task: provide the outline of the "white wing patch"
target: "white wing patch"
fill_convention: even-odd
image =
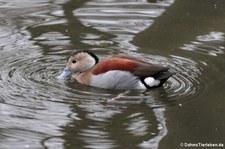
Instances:
[[[156,80],[152,77],[148,77],[144,79],[144,81],[147,85],[151,87],[158,86],[160,84],[160,80]]]

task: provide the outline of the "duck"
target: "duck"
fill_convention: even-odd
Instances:
[[[63,71],[57,78],[60,79],[73,78],[79,83],[90,86],[95,87],[106,89],[124,90],[131,89],[149,89],[153,88],[160,87],[174,74],[168,70],[169,68],[158,64],[154,64],[143,59],[142,58],[123,53],[108,57],[107,57],[100,61],[98,57],[94,53],[89,50],[76,50],[71,53],[67,59],[66,67]]]

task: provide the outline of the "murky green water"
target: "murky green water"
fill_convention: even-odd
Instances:
[[[0,5],[0,148],[4,149],[45,148],[95,148],[99,149],[122,148],[151,148],[168,149],[185,148],[188,143],[204,143],[225,144],[225,124],[224,111],[225,71],[225,1],[221,0],[148,0],[112,0],[108,1],[100,0],[81,1],[77,0],[26,0],[22,1],[14,0],[1,0]],[[73,80],[57,80],[56,78],[65,66],[66,55],[74,49],[90,49],[102,58],[117,53],[129,53],[143,57],[150,61],[170,66],[176,73],[162,88],[143,91],[132,91],[125,97],[110,104],[105,101],[118,95],[121,91],[104,90],[82,85]]]

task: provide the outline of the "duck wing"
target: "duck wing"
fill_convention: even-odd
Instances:
[[[95,65],[94,69],[92,71],[93,74],[96,75],[110,71],[114,70],[127,71],[136,76],[140,78],[143,78],[155,75],[160,72],[168,70],[168,68],[158,65],[147,62],[142,59],[137,58],[132,56],[126,56],[121,55],[109,58],[108,58],[102,61]]]

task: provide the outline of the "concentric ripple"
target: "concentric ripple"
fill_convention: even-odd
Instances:
[[[56,78],[63,69],[64,68],[65,58],[61,56],[50,55],[44,56],[40,53],[36,52],[35,53],[31,52],[31,54],[27,51],[23,51],[23,53],[21,49],[20,53],[9,53],[5,52],[5,56],[1,60],[1,77],[0,75],[1,81],[1,93],[0,98],[5,99],[11,99],[13,102],[19,99],[29,99],[48,100],[52,100],[61,101],[64,99],[72,96],[72,99],[89,98],[95,98],[100,96],[99,93],[92,93],[91,91],[87,91],[78,89],[80,84],[73,85],[77,83],[72,80],[68,81],[57,80]],[[102,96],[104,96],[108,94],[103,94]],[[3,62],[7,61],[7,63]]]
[[[44,63],[42,62],[43,58],[40,54],[36,53],[36,56],[22,55],[9,56],[7,59],[2,59],[3,66],[2,67],[1,77],[4,82],[4,84],[3,88],[11,98],[12,99],[17,99],[19,98],[14,96],[21,96],[21,98],[27,97],[31,98],[33,97],[37,97],[37,95],[41,95],[51,91],[51,88],[46,87],[49,86],[54,86],[54,82],[51,82],[55,73],[57,72],[54,68],[53,63],[51,64],[50,60],[49,60]],[[3,63],[5,61],[7,61],[7,63]],[[28,93],[27,95],[25,94]]]
[[[179,100],[189,96],[191,97],[197,93],[199,91],[200,87],[200,83],[198,79],[199,75],[201,75],[201,73],[198,67],[198,63],[189,59],[183,57],[177,56],[172,55],[172,59],[171,62],[172,62],[171,66],[173,70],[174,68],[175,74],[168,82],[168,84],[166,84],[165,88],[169,95],[169,97],[172,97],[174,101],[175,100]]]

